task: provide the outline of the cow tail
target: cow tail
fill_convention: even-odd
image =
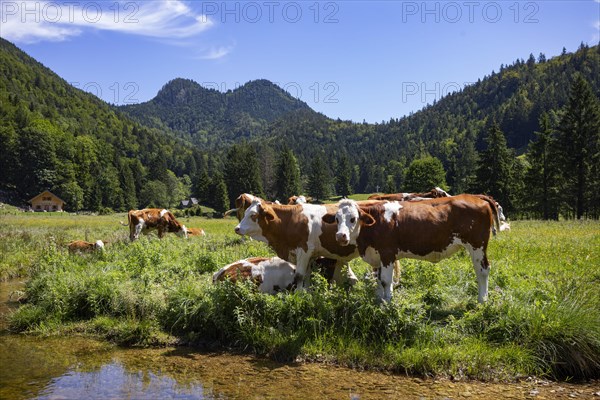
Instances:
[[[483,195],[479,197],[486,201],[490,207],[493,215],[493,225],[495,225],[495,229],[491,229],[494,236],[500,231],[500,224],[498,208],[497,209],[496,201],[492,198],[488,196]]]

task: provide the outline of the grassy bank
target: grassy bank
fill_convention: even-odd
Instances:
[[[401,283],[391,303],[380,305],[374,302],[375,281],[363,277],[355,289],[328,288],[322,278],[315,277],[311,291],[273,296],[257,293],[250,285],[212,284],[209,275],[224,264],[245,257],[272,254],[263,243],[243,240],[231,232],[236,220],[187,219],[185,225],[203,227],[208,236],[184,241],[172,235],[161,241],[152,236],[131,244],[126,241],[127,229],[117,224],[124,216],[84,216],[24,214],[0,216],[0,277],[30,276],[27,288],[28,302],[10,318],[13,331],[49,334],[83,333],[97,335],[127,345],[157,345],[176,342],[229,347],[263,354],[279,359],[299,359],[335,362],[358,367],[381,368],[406,373],[509,379],[530,374],[563,378],[600,376],[600,222],[513,222],[511,229],[491,241],[489,254],[492,265],[489,301],[483,307],[476,304],[477,290],[474,273],[464,252],[437,264],[404,259]],[[72,239],[111,240],[104,254],[83,256],[68,255],[64,245]],[[361,260],[353,260],[352,267],[361,278],[369,268]]]

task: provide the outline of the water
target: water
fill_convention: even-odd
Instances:
[[[600,398],[600,383],[582,385],[529,381],[518,384],[508,384],[427,380],[369,371],[360,371],[320,364],[278,363],[248,355],[238,355],[226,353],[204,353],[192,348],[131,349],[118,347],[105,342],[80,337],[58,338],[43,338],[6,334],[0,335],[0,399],[233,399],[453,399],[470,398],[495,399],[500,398],[511,399]],[[5,314],[18,305],[7,300],[9,293],[22,287],[18,282],[0,283],[0,313]]]

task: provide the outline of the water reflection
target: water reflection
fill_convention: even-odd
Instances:
[[[203,353],[194,348],[123,349],[102,341],[79,337],[57,338],[42,338],[23,335],[0,334],[0,399],[270,399],[350,399],[354,400],[385,399],[524,399],[528,398],[543,399],[600,398],[600,382],[578,385],[530,380],[516,384],[503,384],[476,382],[455,382],[420,379],[369,371],[356,371],[344,368],[319,364],[287,363],[283,364],[256,357],[226,353]],[[8,294],[7,283],[0,283],[0,317],[16,305],[7,303]]]
[[[181,399],[213,399],[214,397],[210,391],[206,392],[201,384],[193,383],[181,386],[174,378],[158,375],[148,371],[128,372],[126,367],[118,362],[112,362],[101,367],[97,372],[86,372],[70,370],[61,376],[53,379],[36,398],[41,399],[77,399],[85,397],[89,399],[156,399],[160,398]]]

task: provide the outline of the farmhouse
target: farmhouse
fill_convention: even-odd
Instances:
[[[182,209],[189,208],[191,207],[199,204],[198,199],[193,197],[188,198],[190,199],[185,199],[180,201],[179,208]]]
[[[29,201],[34,211],[39,212],[45,211],[50,212],[63,211],[65,204],[65,202],[57,196],[47,190],[34,197]]]

